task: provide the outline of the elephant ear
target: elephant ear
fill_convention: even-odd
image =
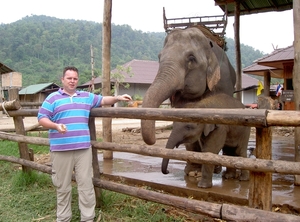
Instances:
[[[216,125],[214,124],[205,124],[203,132],[205,137],[207,137],[211,131],[212,132],[216,127]]]
[[[211,51],[208,57],[207,77],[207,85],[210,91],[213,91],[213,89],[218,83],[221,77],[220,71],[220,67],[217,59],[214,53]]]

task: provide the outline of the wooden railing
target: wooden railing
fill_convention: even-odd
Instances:
[[[256,128],[256,159],[251,159],[239,157],[221,156],[209,153],[203,153],[189,152],[177,150],[169,150],[161,147],[144,145],[140,146],[110,143],[106,142],[96,142],[96,135],[95,125],[91,124],[90,127],[92,139],[93,150],[102,149],[113,151],[129,152],[144,155],[189,161],[196,163],[205,163],[216,164],[241,169],[246,169],[251,171],[248,204],[250,208],[243,208],[235,206],[228,207],[228,205],[197,202],[199,208],[189,206],[189,200],[185,200],[185,209],[194,212],[209,214],[209,215],[229,220],[236,220],[239,213],[247,211],[250,219],[254,215],[263,215],[269,218],[281,218],[282,221],[298,221],[299,217],[292,215],[278,214],[274,215],[270,212],[272,204],[272,173],[292,174],[296,174],[300,175],[300,164],[297,162],[292,162],[275,160],[271,160],[272,146],[272,133],[271,126],[287,126],[300,127],[300,112],[296,111],[281,111],[257,109],[172,109],[146,108],[116,108],[94,108],[91,112],[91,122],[94,122],[95,117],[123,118],[189,122],[209,123],[248,126]],[[130,187],[124,188],[120,188],[125,185],[118,185],[111,182],[100,180],[97,156],[97,152],[95,152],[93,161],[94,169],[98,169],[98,171],[94,176],[94,185],[100,187],[147,199],[145,194],[151,191],[143,191],[139,188]],[[49,145],[48,139],[32,137],[26,137],[20,129],[17,135],[1,132],[0,139],[12,140],[24,144],[30,143],[42,145]],[[22,109],[15,111],[7,110],[8,114],[14,118],[20,118],[23,116],[36,116],[39,110],[35,109],[31,110]],[[153,201],[163,203],[167,200],[172,205],[177,201],[182,202],[184,198],[178,199],[180,197],[164,197],[162,200],[162,194],[157,195],[154,193],[148,197]],[[9,159],[0,155],[0,159],[19,163],[30,168],[37,168],[36,164],[21,156],[22,160]],[[49,169],[47,169],[43,166],[40,170],[48,173]],[[179,203],[177,207],[183,208]],[[255,209],[260,209],[265,211],[259,211]]]

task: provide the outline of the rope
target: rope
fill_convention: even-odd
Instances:
[[[7,116],[7,117],[11,117],[10,116],[5,108],[5,106],[4,106],[6,102],[4,102],[6,101],[2,102],[2,108],[3,110]]]

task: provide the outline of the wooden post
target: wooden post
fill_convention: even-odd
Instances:
[[[260,209],[264,210],[271,211],[272,205],[272,173],[256,172],[251,171],[250,176],[249,199],[249,206],[256,209]],[[265,159],[270,160],[272,155],[272,131],[271,127],[265,128],[260,128],[256,127],[256,158],[261,159]]]
[[[7,101],[0,103],[0,111],[4,111],[5,108],[6,111],[13,110],[17,110],[21,108],[21,105],[19,100],[15,99],[16,100],[8,101]],[[3,108],[4,106],[4,109]]]
[[[15,116],[13,117],[15,128],[16,134],[25,135],[26,133],[22,116]],[[30,158],[30,155],[27,144],[22,142],[19,142],[18,144],[19,148],[20,158],[27,160],[31,160],[32,157],[33,159],[33,153],[32,153]],[[8,94],[9,92],[9,100],[18,100],[18,89],[16,88],[12,88],[14,89],[9,89]],[[22,165],[22,170],[25,172],[29,172],[30,170],[30,168]]]
[[[93,173],[93,177],[95,178],[100,179],[100,172],[98,158],[98,150],[96,149],[92,146],[92,152],[93,158],[92,156]],[[97,137],[96,136],[96,132],[95,119],[94,117],[90,117],[89,119],[89,123],[90,137],[92,141],[96,141]],[[94,187],[96,198],[96,206],[99,207],[101,206],[101,188],[97,187]]]
[[[300,85],[299,87],[300,81],[300,2],[298,1],[293,1],[293,7],[294,29],[294,59],[293,76],[294,98],[295,105],[295,109],[299,111],[300,109],[300,94],[299,96],[300,90]],[[295,141],[295,161],[300,162],[300,127],[295,127],[295,133],[294,137]],[[294,184],[296,185],[300,185],[300,175],[295,175],[295,179]]]
[[[240,0],[236,0],[235,3],[235,11],[234,34],[235,40],[236,58],[236,90],[240,90],[242,87],[242,78],[241,59],[240,40]],[[241,92],[237,92],[239,93],[236,93],[236,98],[240,101],[242,101]]]
[[[103,39],[102,44],[102,95],[107,96],[111,95],[110,78],[110,63],[111,51],[110,53],[111,47],[111,18],[112,4],[112,0],[104,0],[103,24],[102,29],[102,34],[103,32],[102,39]],[[112,119],[110,118],[103,118],[102,123],[103,140],[107,142],[112,142],[112,126],[111,128]],[[114,154],[110,151],[104,151],[103,154],[103,158],[106,159],[112,159]]]
[[[91,57],[91,92],[95,93],[94,92],[95,89],[94,84],[94,78],[95,80],[94,71],[94,60],[93,47],[94,46],[90,45]]]
[[[271,79],[271,75],[269,71],[265,72],[264,73],[264,95],[265,97],[269,97],[270,95],[270,87]]]

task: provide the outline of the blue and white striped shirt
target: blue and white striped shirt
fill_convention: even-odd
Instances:
[[[57,130],[49,129],[50,151],[65,151],[82,149],[86,149],[91,146],[90,141],[90,134],[88,126],[88,122],[91,108],[98,107],[101,105],[102,96],[83,91],[78,91],[72,96],[66,94],[61,88],[57,92],[53,92],[46,98],[41,107],[38,114],[38,120],[43,118],[47,118],[56,123],[61,124],[65,124],[67,128],[67,132],[64,134],[59,133]]]

